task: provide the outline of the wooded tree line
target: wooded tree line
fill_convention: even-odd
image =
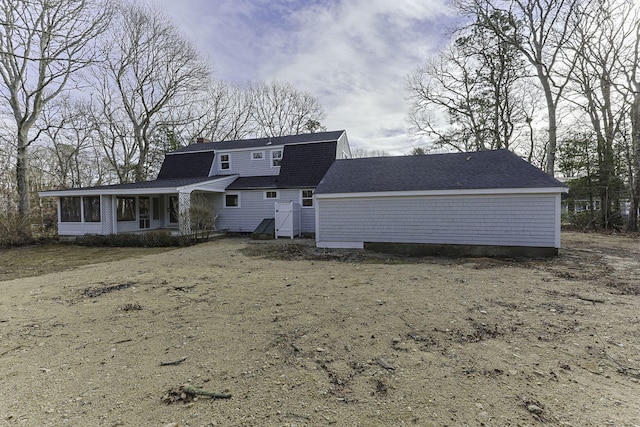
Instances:
[[[24,233],[29,234],[29,218],[38,190],[140,181],[154,178],[166,152],[191,143],[201,136],[215,140],[223,140],[292,134],[318,130],[325,114],[317,99],[285,82],[260,82],[238,85],[215,79],[211,65],[161,12],[134,0],[111,2],[99,0],[0,0],[0,97],[0,175],[0,219],[16,218],[24,224]]]
[[[640,4],[625,0],[453,0],[461,22],[450,42],[434,57],[410,76],[408,84],[412,101],[410,119],[416,133],[431,140],[426,150],[479,150],[508,148],[543,168],[548,174],[567,179],[571,198],[583,202],[589,225],[609,228],[622,226],[624,219],[628,230],[638,230],[638,207],[640,199]]]
[[[317,99],[285,82],[260,82],[238,85],[215,79],[210,64],[161,12],[132,0],[106,2],[99,0],[0,0],[0,95],[4,102],[0,103],[0,213],[28,223],[37,190],[136,181],[153,178],[165,153],[203,136],[216,140],[282,135],[319,130],[324,114]],[[460,13],[460,25],[445,48],[409,78],[411,105],[410,119],[417,135],[425,136],[432,142],[416,154],[439,150],[476,150],[509,148],[551,174],[568,178],[572,196],[587,202],[590,223],[604,227],[618,227],[621,222],[621,202],[629,201],[628,230],[637,230],[640,191],[640,5],[624,0],[451,0]]]

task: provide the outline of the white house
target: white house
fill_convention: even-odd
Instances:
[[[171,229],[184,234],[193,231],[192,214],[195,203],[210,210],[219,230],[234,232],[265,232],[270,221],[276,235],[285,230],[284,235],[315,234],[317,246],[332,248],[379,248],[412,251],[419,249],[428,253],[527,254],[555,254],[560,246],[560,195],[568,190],[564,185],[507,150],[433,155],[352,159],[345,131],[336,131],[291,136],[193,144],[167,154],[156,181],[40,192],[41,197],[58,197],[58,234],[65,235],[126,233],[158,229]]]
[[[385,247],[412,252],[440,254],[471,253],[490,255],[539,254],[555,254],[560,246],[560,195],[567,190],[563,184],[507,150],[466,153],[339,160],[332,165],[316,189],[316,241],[318,247],[368,248]]]
[[[58,197],[58,234],[62,236],[140,232],[157,229],[167,229],[186,234],[191,231],[189,211],[193,203],[207,205],[215,219],[217,229],[232,232],[252,232],[266,218],[274,218],[275,202],[286,202],[299,206],[300,233],[315,233],[314,191],[316,186],[336,158],[347,158],[351,155],[345,130],[289,136],[218,142],[196,143],[167,154],[157,178],[151,181],[84,188],[57,190],[40,192],[40,197]]]

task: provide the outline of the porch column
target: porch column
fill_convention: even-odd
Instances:
[[[190,214],[191,192],[180,192],[179,195],[179,217],[178,217],[180,233],[183,235],[187,235],[191,234]]]
[[[112,200],[116,197],[115,196],[105,195],[101,195],[100,198],[101,222],[102,230],[102,234],[105,235],[111,234],[117,232],[114,225],[115,219],[115,211]]]

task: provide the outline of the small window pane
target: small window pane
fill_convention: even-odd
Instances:
[[[81,197],[61,197],[60,201],[61,211],[61,222],[81,222]]]
[[[135,197],[117,197],[117,221],[133,221],[136,219],[135,206]]]
[[[94,196],[92,197],[83,197],[84,211],[84,222],[100,222],[101,219],[100,214],[100,196]]]
[[[222,154],[220,157],[221,166],[220,164],[221,169],[225,170],[230,169],[230,162],[229,155],[227,154]]]
[[[262,152],[253,152],[252,155],[252,159],[255,160],[262,160],[264,156],[264,153]]]
[[[225,206],[228,207],[238,207],[239,203],[238,195],[236,194],[229,194],[225,195]]]
[[[312,207],[313,205],[313,190],[302,190],[302,206],[305,207]]]
[[[277,199],[277,192],[275,191],[267,191],[265,194],[265,198],[270,199]]]
[[[152,211],[153,219],[155,220],[159,220],[160,218],[160,202],[159,198],[155,197],[153,198],[152,199]]]
[[[272,166],[274,167],[281,166],[282,158],[282,152],[281,150],[271,151],[272,159]]]
[[[178,196],[169,196],[169,222],[173,224],[177,224],[179,221],[179,200]]]

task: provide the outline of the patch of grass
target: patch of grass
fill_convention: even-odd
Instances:
[[[115,261],[135,257],[165,252],[173,248],[121,248],[85,247],[73,244],[57,243],[6,249],[0,251],[0,281],[36,276],[73,269],[84,265]]]

